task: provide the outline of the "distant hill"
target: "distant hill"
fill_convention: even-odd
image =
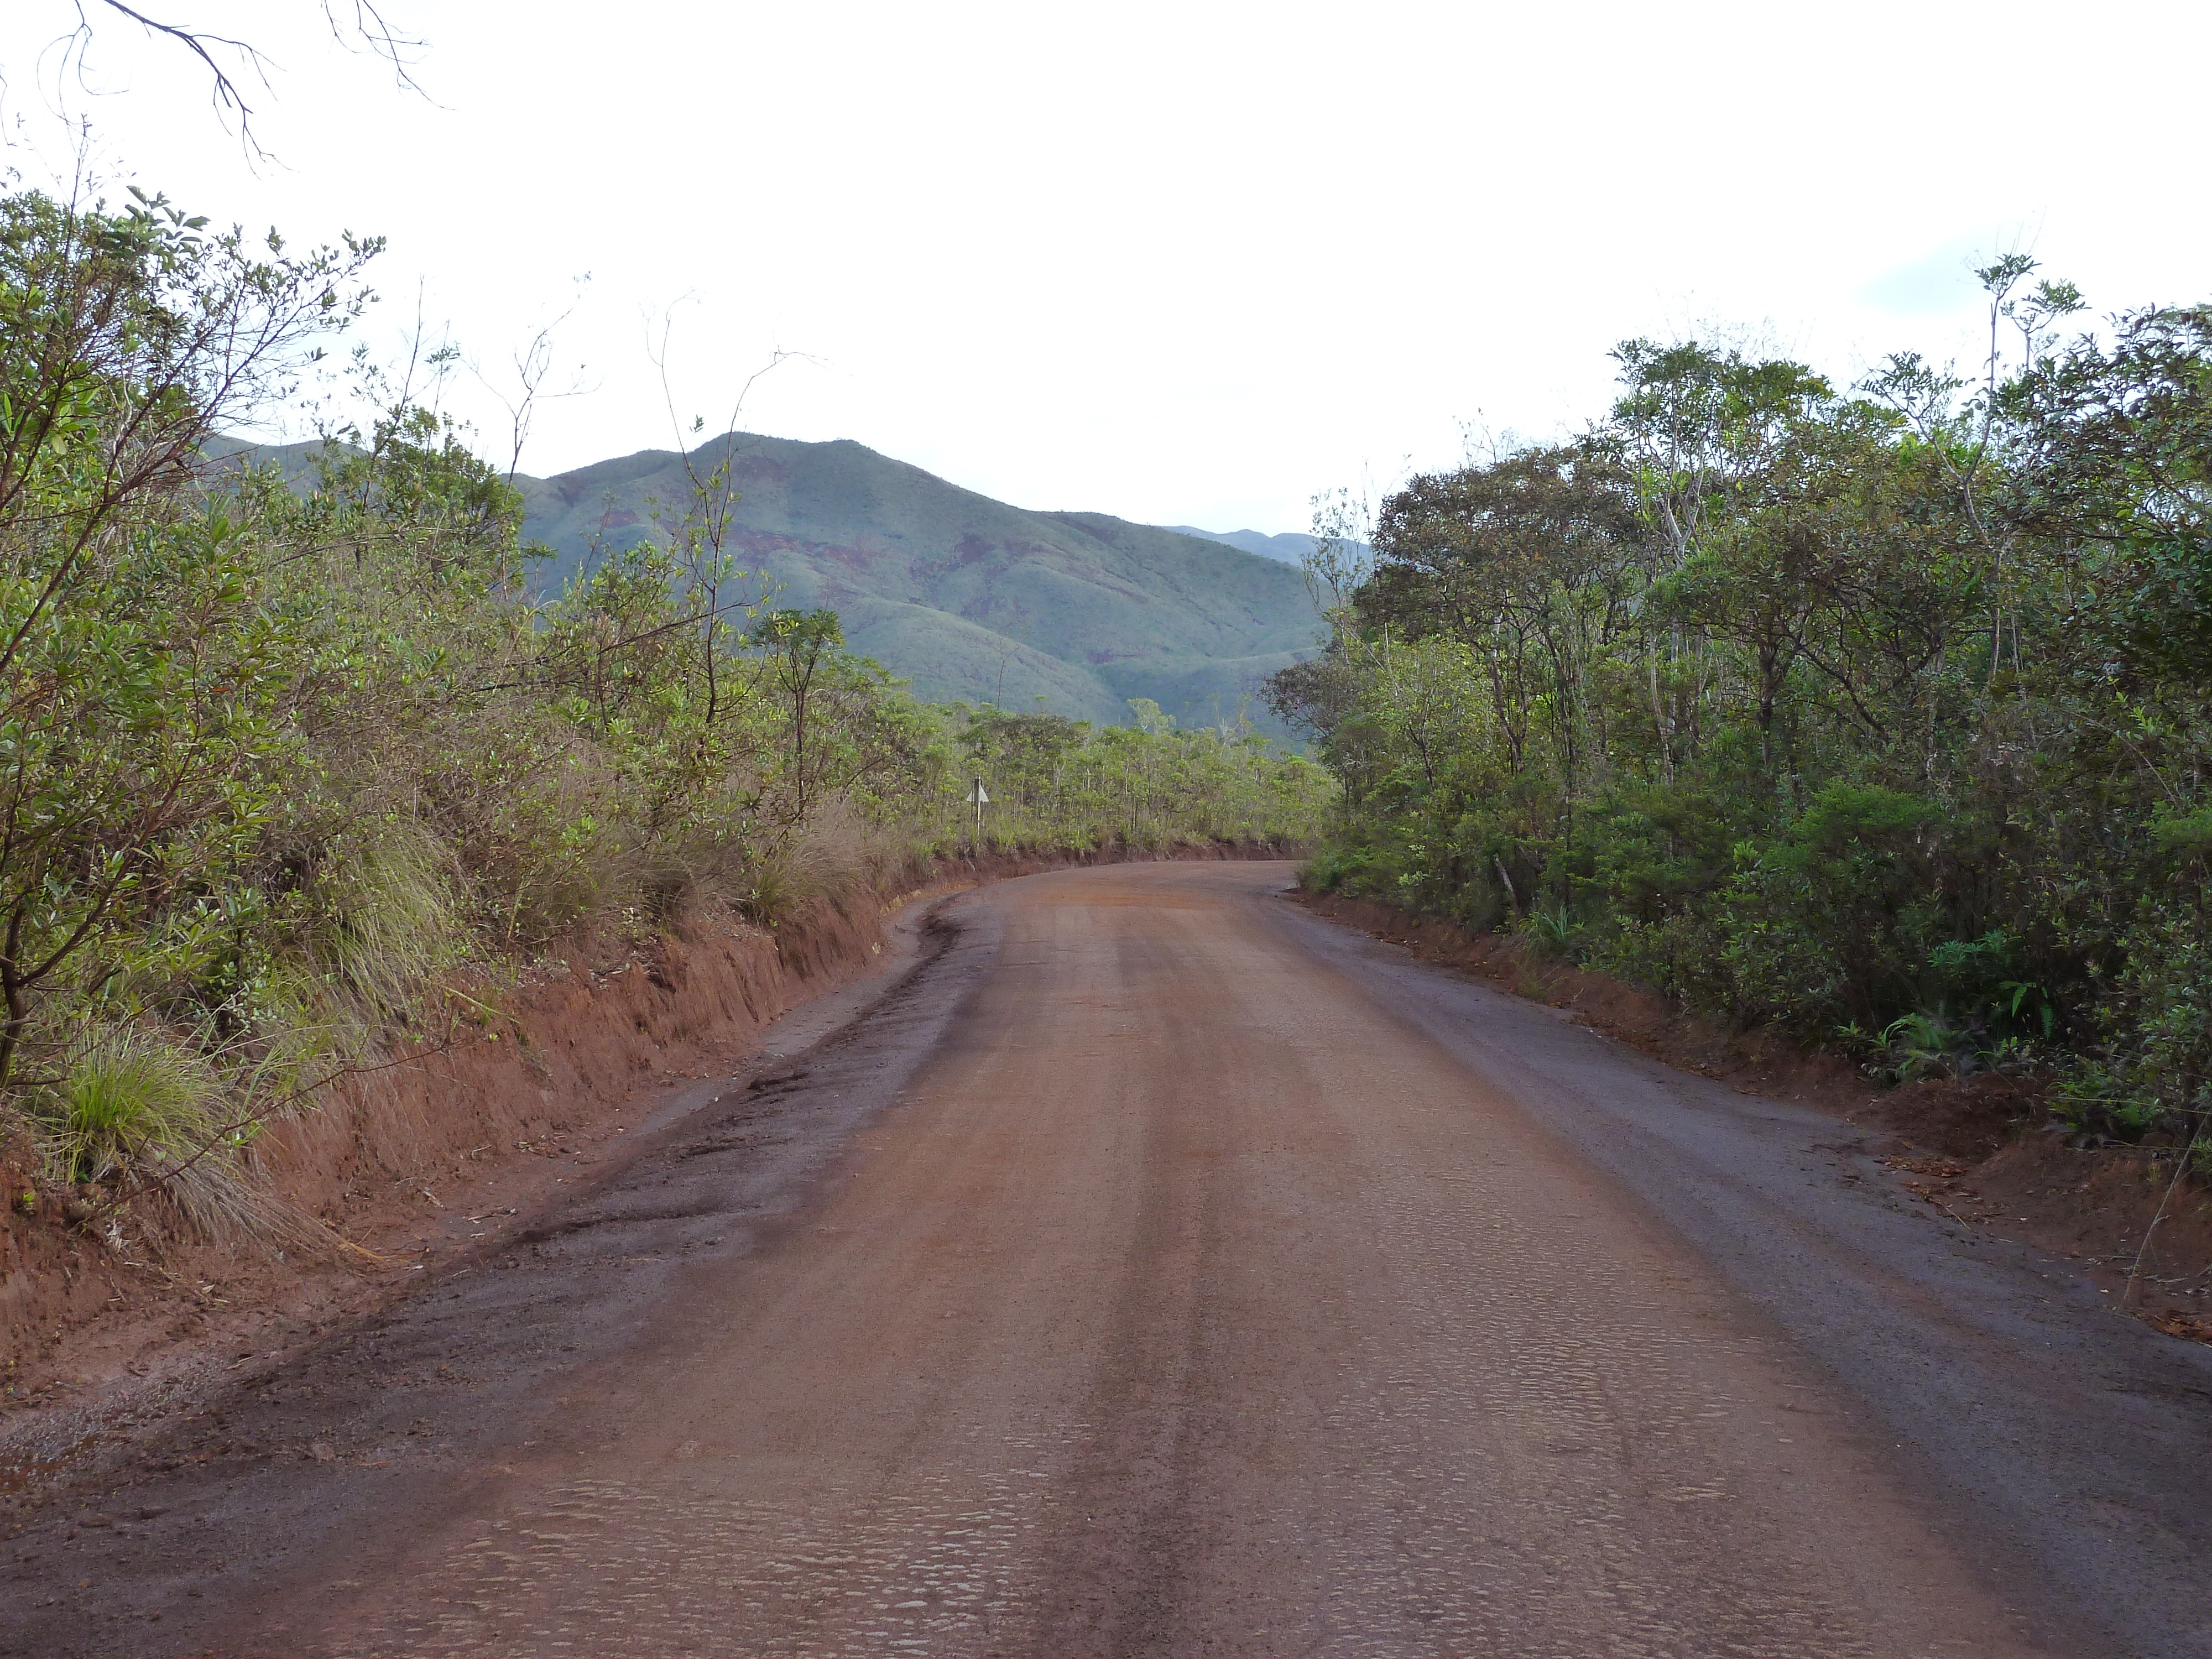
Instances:
[[[1205,538],[1097,514],[1023,510],[963,489],[848,440],[813,444],[742,434],[733,441],[732,475],[742,495],[728,550],[781,586],[778,606],[836,609],[852,647],[910,681],[918,696],[1048,709],[1101,722],[1127,723],[1128,698],[1150,697],[1186,724],[1207,724],[1243,710],[1257,725],[1275,729],[1254,695],[1260,679],[1316,649],[1320,626],[1300,573],[1282,562]],[[550,592],[583,566],[596,535],[614,548],[655,533],[653,502],[679,510],[690,489],[678,455],[648,450],[543,480],[518,478],[528,509],[525,534],[553,548],[556,558],[538,580]],[[702,473],[718,450],[709,444],[694,456]]]
[[[1103,723],[1127,724],[1129,698],[1149,697],[1185,725],[1211,724],[1243,712],[1264,731],[1287,736],[1255,696],[1259,680],[1316,649],[1321,628],[1300,572],[1278,557],[1242,549],[1231,539],[1135,524],[1103,514],[1021,510],[958,487],[848,440],[816,444],[739,434],[731,468],[741,495],[726,550],[779,588],[774,605],[836,610],[850,647],[884,664],[925,699],[989,702],[1016,711],[1038,708]],[[594,544],[611,550],[647,538],[689,499],[690,484],[678,453],[653,449],[546,478],[516,477],[526,503],[525,538],[551,548],[554,557],[533,573],[532,586],[550,597],[585,566]],[[211,454],[252,453],[298,477],[307,472],[316,445],[252,447],[217,439]],[[1310,543],[1310,538],[1236,532],[1260,543]],[[719,440],[692,457],[702,476],[713,462]]]
[[[1206,531],[1190,526],[1166,526],[1176,533],[1210,539],[1249,553],[1294,565],[1299,564],[1314,549],[1314,539],[1310,535],[1293,533],[1271,535],[1248,529],[1222,532]]]

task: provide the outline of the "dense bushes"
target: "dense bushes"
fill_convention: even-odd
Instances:
[[[1907,356],[1848,394],[1802,367],[1695,346],[1625,345],[1620,401],[1584,438],[1413,480],[1379,514],[1372,566],[1344,599],[1329,653],[1276,678],[1276,707],[1311,730],[1345,787],[1343,813],[1311,880],[1497,928],[1668,990],[1701,1012],[1846,1048],[1893,1076],[1996,1065],[2049,1067],[2076,1113],[2107,1132],[2193,1133],[2212,1102],[2212,963],[2206,932],[2212,872],[2212,307],[2121,316],[2107,343],[2051,336],[2079,298],[2011,259],[1990,269],[1992,367],[1972,389]]]
[[[1135,726],[1101,728],[1048,714],[1011,714],[990,708],[932,710],[956,744],[969,775],[985,777],[993,802],[984,813],[987,833],[995,844],[1015,848],[1089,850],[1115,842],[1150,848],[1190,840],[1230,842],[1303,842],[1320,835],[1332,790],[1322,770],[1300,756],[1275,754],[1267,741],[1241,727],[1181,730],[1149,700],[1134,700]],[[941,846],[967,833],[967,823],[939,817],[933,836]]]
[[[364,301],[356,284],[374,244],[294,255],[275,237],[256,248],[146,199],[112,212],[19,191],[0,205],[0,1109],[40,1142],[51,1178],[82,1186],[76,1206],[109,1229],[297,1231],[253,1181],[252,1141],[270,1117],[311,1104],[331,1077],[436,1045],[447,1020],[538,951],[581,932],[641,939],[684,914],[719,911],[771,927],[797,907],[972,839],[969,780],[981,773],[996,799],[985,835],[1025,847],[1308,835],[1331,787],[1320,769],[1233,734],[1094,730],[1060,720],[921,706],[845,647],[834,615],[790,611],[721,553],[727,475],[702,475],[653,540],[600,559],[551,604],[527,600],[518,495],[439,418],[404,401],[326,445],[304,479],[210,458],[211,434],[266,410]]]

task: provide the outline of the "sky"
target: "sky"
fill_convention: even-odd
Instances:
[[[73,168],[70,122],[90,122],[93,167],[216,218],[314,242],[348,229],[386,236],[366,341],[396,359],[418,329],[468,359],[439,394],[504,464],[519,354],[550,324],[552,369],[520,462],[539,476],[675,441],[670,416],[719,429],[750,380],[738,425],[797,440],[850,438],[1002,501],[1212,529],[1304,530],[1317,491],[1382,494],[1411,470],[1454,465],[1473,433],[1564,436],[1606,409],[1613,343],[1635,335],[1763,341],[1849,381],[1898,349],[1977,367],[1988,325],[1970,267],[2018,248],[2080,285],[2097,311],[2212,298],[2212,216],[2202,212],[2200,68],[2212,43],[2212,7],[2158,3],[1578,4],[865,4],[582,5],[382,0],[421,91],[332,40],[315,0],[136,0],[140,10],[251,41],[270,59],[267,86],[248,80],[259,161],[210,108],[207,74],[179,49],[87,0],[96,31],[80,64],[51,44],[76,21],[73,0],[14,0],[0,11],[1,164],[40,187]]]

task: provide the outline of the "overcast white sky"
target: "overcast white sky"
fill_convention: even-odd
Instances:
[[[806,353],[756,386],[744,424],[801,440],[850,437],[1002,500],[1222,529],[1303,530],[1313,492],[1455,459],[1466,421],[1550,436],[1602,411],[1617,339],[1769,325],[1784,347],[1845,377],[1899,346],[1966,360],[1979,352],[1972,257],[2024,246],[2105,309],[2212,297],[2212,217],[2203,211],[2203,85],[2212,7],[2164,3],[1530,4],[690,4],[642,7],[383,0],[394,24],[422,37],[419,98],[331,43],[314,0],[137,0],[142,9],[254,40],[276,62],[257,122],[277,162],[252,168],[208,110],[205,76],[178,51],[85,0],[100,30],[68,112],[91,118],[104,168],[223,220],[319,240],[343,227],[388,235],[374,339],[391,349],[416,302],[492,374],[592,277],[557,345],[593,391],[543,408],[522,465],[540,475],[672,441],[647,337],[671,309],[680,412],[720,420],[741,381],[777,347]],[[76,21],[71,0],[9,0],[0,16],[9,161],[33,184],[68,163],[48,40]],[[465,381],[450,397],[504,448],[499,405]]]

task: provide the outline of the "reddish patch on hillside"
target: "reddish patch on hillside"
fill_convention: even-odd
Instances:
[[[739,453],[730,459],[729,474],[732,481],[741,483],[784,483],[787,480],[790,470],[788,464],[769,455],[759,453]]]

